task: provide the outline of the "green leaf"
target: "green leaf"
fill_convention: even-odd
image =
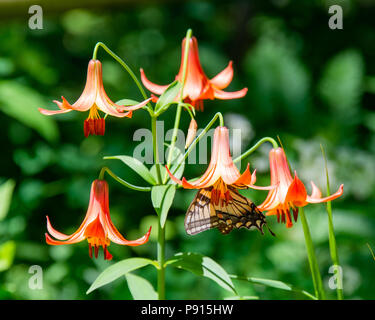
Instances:
[[[360,98],[363,91],[364,71],[364,63],[363,58],[360,52],[353,50],[347,50],[338,54],[331,59],[325,68],[323,75],[318,88],[322,98],[332,110],[338,112],[337,115],[342,115],[347,117],[354,116],[360,106]]]
[[[116,104],[122,106],[131,106],[139,104],[140,102],[130,99],[122,99],[118,101],[117,100]]]
[[[129,258],[116,263],[107,268],[100,274],[87,291],[86,294],[88,294],[100,287],[112,282],[122,276],[126,275],[127,273],[143,267],[151,264],[155,266],[155,262],[149,259],[143,258]]]
[[[25,125],[32,128],[49,141],[56,141],[58,137],[58,130],[54,120],[50,117],[43,115],[38,111],[38,107],[46,107],[47,101],[36,91],[14,81],[0,81],[0,109],[9,116],[13,117]]]
[[[258,284],[274,288],[283,290],[290,291],[298,292],[310,298],[311,299],[316,300],[317,298],[311,294],[303,290],[297,288],[292,285],[283,282],[278,280],[274,280],[261,278],[251,277],[241,277],[234,275],[230,275],[231,279],[242,280],[247,281],[254,284]]]
[[[6,216],[8,212],[11,202],[13,192],[15,185],[15,184],[14,180],[10,179],[3,183],[0,187],[0,221],[4,219]]]
[[[156,181],[154,177],[145,165],[137,159],[134,158],[129,156],[124,155],[120,156],[108,156],[103,158],[107,160],[110,159],[116,159],[120,160],[125,164],[128,166],[140,176],[147,182],[155,186],[156,182]]]
[[[173,202],[174,197],[176,189],[175,185],[168,184],[170,185],[163,185],[153,186],[151,192],[151,197],[153,205],[160,218],[160,224],[162,228],[164,227],[167,217],[170,208]]]
[[[9,269],[13,262],[15,254],[16,246],[15,242],[13,241],[8,241],[0,245],[0,272]]]
[[[180,81],[176,80],[168,86],[168,87],[159,98],[157,103],[155,107],[155,111],[157,111],[160,109],[173,102],[176,97],[180,91],[181,87]]]
[[[178,253],[166,262],[166,265],[170,265],[177,268],[186,270],[191,272],[197,275],[205,277],[210,279],[214,281],[223,288],[237,295],[237,293],[231,279],[227,273],[220,265],[210,258],[200,254],[192,253]]]
[[[134,300],[156,300],[158,299],[158,295],[157,293],[149,281],[139,276],[135,275],[131,273],[129,273],[125,275],[125,276],[128,283],[128,286]]]

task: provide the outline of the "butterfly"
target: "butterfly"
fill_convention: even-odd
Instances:
[[[216,228],[223,234],[229,234],[234,228],[238,229],[242,227],[248,228],[255,227],[264,235],[263,228],[266,225],[271,234],[275,236],[273,232],[269,228],[266,223],[265,217],[261,211],[257,208],[255,204],[245,197],[239,194],[237,190],[228,186],[228,189],[230,196],[228,201],[219,201],[218,205],[211,201],[211,194],[212,188],[200,189],[197,193],[194,199],[190,205],[187,211],[184,224],[186,232],[190,235],[193,235],[209,229]]]

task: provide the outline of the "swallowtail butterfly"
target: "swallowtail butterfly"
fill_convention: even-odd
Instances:
[[[229,201],[220,201],[217,205],[211,202],[211,195],[212,187],[199,190],[187,211],[185,219],[185,230],[189,235],[193,235],[209,229],[217,227],[222,234],[229,234],[234,228],[238,229],[242,227],[248,228],[255,227],[264,235],[263,228],[265,224],[274,237],[274,233],[270,230],[266,224],[265,217],[261,211],[255,206],[255,204],[245,197],[239,194],[235,188],[228,186],[228,190],[231,198]]]

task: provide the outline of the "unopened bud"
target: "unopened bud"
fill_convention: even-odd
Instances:
[[[197,122],[194,120],[196,119],[192,119],[189,126],[188,131],[185,148],[186,150],[194,140],[196,136],[197,130]]]

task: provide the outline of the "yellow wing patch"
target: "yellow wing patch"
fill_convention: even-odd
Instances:
[[[239,228],[244,227],[249,229],[255,227],[264,235],[263,228],[266,224],[265,217],[253,202],[238,193],[236,189],[229,187],[228,189],[230,193],[231,200],[224,202],[219,201],[217,205],[211,203],[211,192],[212,188],[202,189],[199,190],[187,211],[185,219],[185,230],[189,235],[193,235],[209,229],[217,227],[222,234],[228,234],[235,228]],[[272,235],[274,235],[271,230],[270,231]]]

